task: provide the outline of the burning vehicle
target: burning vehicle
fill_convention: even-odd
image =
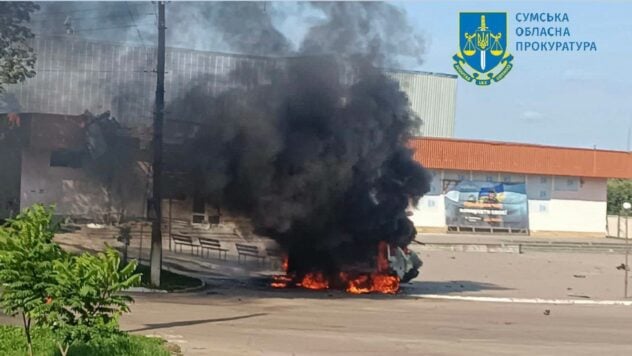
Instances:
[[[389,262],[389,268],[400,278],[400,282],[407,283],[419,275],[419,269],[422,267],[423,263],[419,256],[413,251],[409,249],[404,250],[398,246],[392,249],[387,245],[388,249],[387,258]]]
[[[293,273],[287,273],[288,264],[285,258],[282,266],[286,274],[274,276],[270,286],[277,288],[284,288],[292,286],[316,290],[333,288],[345,290],[353,294],[361,294],[375,292],[389,294],[398,293],[401,283],[406,283],[418,276],[422,261],[416,253],[410,250],[397,247],[393,247],[383,242],[379,245],[375,262],[364,266],[355,266],[352,272],[341,271],[337,275],[327,276],[321,272],[308,273],[299,278]]]

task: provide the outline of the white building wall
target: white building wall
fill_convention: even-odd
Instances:
[[[444,185],[450,180],[468,179],[472,180],[512,182],[525,182],[528,199],[529,229],[532,235],[545,234],[567,233],[581,235],[606,236],[607,179],[601,178],[561,177],[483,172],[457,171],[433,171],[432,191],[421,199],[417,207],[412,209],[413,214],[410,218],[421,231],[435,231],[446,230]]]
[[[55,214],[66,215],[99,220],[114,214],[120,214],[124,209],[127,217],[140,217],[145,215],[145,206],[146,198],[145,194],[146,182],[135,182],[130,178],[129,183],[123,197],[112,197],[107,191],[106,187],[87,175],[81,168],[55,167],[50,167],[50,150],[29,148],[22,151],[22,165],[20,195],[20,210],[37,203],[48,205],[55,204]],[[136,173],[130,172],[130,177]]]
[[[543,185],[529,184],[532,180],[539,182],[544,177],[534,176],[529,178],[527,189],[529,197],[529,213],[530,229],[533,234],[545,232],[567,232],[588,233],[605,237],[606,231],[607,201],[607,179],[567,177],[546,177],[548,181],[547,186],[550,197],[541,198],[542,190],[538,189]]]
[[[446,223],[445,212],[445,200],[443,195],[439,195],[437,196],[426,196],[421,199],[416,207],[412,209],[413,215],[410,217],[414,224],[419,227],[424,227],[445,228]]]

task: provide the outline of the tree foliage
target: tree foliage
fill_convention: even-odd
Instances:
[[[54,234],[58,227],[53,222],[52,208],[48,208],[41,205],[36,205],[26,210],[0,228],[0,281],[2,288],[0,295],[0,305],[5,313],[12,316],[21,315],[29,349],[31,352],[31,322],[42,313],[50,296],[50,290],[56,283],[54,268],[55,262],[65,257],[58,245],[53,242]]]
[[[29,351],[32,355],[31,325],[43,326],[52,331],[62,355],[66,355],[71,345],[76,342],[89,342],[96,338],[105,337],[120,334],[118,320],[121,314],[129,311],[129,304],[134,301],[131,297],[120,293],[131,287],[140,285],[142,275],[134,273],[137,266],[136,260],[122,267],[119,255],[114,249],[108,247],[105,252],[94,255],[87,253],[75,257],[64,252],[52,239],[59,226],[53,222],[53,208],[35,205],[0,227],[0,305],[5,313],[13,316],[21,314]]]
[[[622,209],[623,202],[628,202],[632,203],[632,180],[617,179],[613,179],[608,182],[608,190],[607,194],[608,204],[608,214],[620,214]]]
[[[129,311],[129,305],[134,300],[129,296],[120,293],[126,289],[139,285],[141,278],[140,274],[133,274],[138,264],[134,261],[121,268],[119,253],[109,247],[105,252],[94,255],[88,253],[55,262],[54,270],[57,283],[51,288],[51,300],[47,305],[49,309],[39,323],[52,329],[62,354],[65,355],[69,347],[76,342],[89,342],[94,338],[110,336],[119,332],[118,317],[122,314]]]
[[[34,36],[30,29],[27,25],[30,20],[31,13],[39,9],[38,5],[32,2],[0,2],[0,92],[3,92],[3,84],[12,84],[20,82],[35,75],[34,67],[35,69],[36,56],[32,48],[27,41]]]

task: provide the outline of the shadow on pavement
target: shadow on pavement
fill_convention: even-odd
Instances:
[[[511,288],[502,287],[495,284],[482,282],[462,280],[455,280],[451,281],[413,281],[412,283],[402,286],[403,293],[428,294],[447,294],[467,292],[474,292],[486,290],[507,290]]]
[[[254,314],[251,314],[231,317],[219,318],[196,320],[192,320],[182,321],[163,323],[149,324],[145,324],[145,327],[135,329],[131,330],[127,330],[127,332],[137,332],[153,330],[165,328],[196,325],[201,324],[214,323],[227,321],[231,321],[256,317],[268,315],[268,313],[258,313]]]

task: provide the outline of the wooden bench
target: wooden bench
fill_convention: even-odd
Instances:
[[[226,259],[226,257],[228,249],[222,248],[219,240],[200,237],[201,238],[198,238],[201,250],[207,250],[207,256],[208,258],[210,252],[208,251],[213,250],[218,251],[218,256],[221,260],[222,258],[222,252],[224,257],[223,259]]]
[[[174,249],[175,251],[178,246],[180,246],[180,252],[182,252],[182,246],[187,246],[191,247],[191,254],[193,254],[194,248],[194,247],[198,249],[199,252],[199,245],[195,244],[192,237],[187,235],[177,234],[172,234],[171,237],[175,245]]]
[[[266,256],[264,256],[260,255],[258,247],[253,245],[249,245],[237,243],[235,243],[238,255],[238,262],[241,262],[241,256],[244,256],[244,261],[246,261],[247,257],[251,257],[256,258],[262,261],[265,261]]]

